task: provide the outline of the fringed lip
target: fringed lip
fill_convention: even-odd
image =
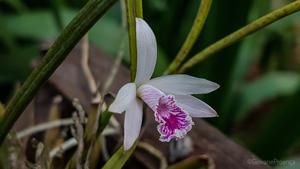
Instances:
[[[172,95],[165,95],[161,97],[160,96],[156,111],[155,113],[159,124],[157,128],[160,134],[161,134],[160,139],[160,141],[167,142],[174,138],[176,139],[180,139],[184,137],[191,129],[193,124],[194,124],[190,115],[181,108],[180,108],[176,102],[175,97]]]

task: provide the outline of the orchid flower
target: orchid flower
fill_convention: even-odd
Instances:
[[[157,46],[155,36],[148,24],[143,19],[137,18],[136,19],[137,60],[137,70],[135,80],[135,82],[125,84],[124,86],[120,88],[113,103],[109,107],[109,112],[120,113],[125,112],[124,129],[124,149],[128,151],[138,137],[141,129],[143,113],[142,108],[144,102],[151,108],[154,113],[155,119],[158,124],[157,129],[160,134],[159,140],[163,142],[168,142],[172,139],[179,139],[184,137],[194,124],[191,117],[214,117],[218,114],[209,105],[192,96],[192,94],[205,94],[213,91],[220,87],[219,85],[207,80],[182,74],[162,76],[156,78],[150,79],[154,71],[157,57]]]

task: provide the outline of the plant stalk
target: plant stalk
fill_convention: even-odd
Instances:
[[[125,0],[126,6],[127,20],[127,24],[129,40],[130,58],[130,67],[131,77],[131,81],[134,81],[135,79],[137,63],[137,49],[136,40],[136,36],[135,15],[135,1],[133,0]]]
[[[296,12],[300,10],[300,0],[297,0],[280,8],[266,15],[265,15],[249,24],[234,32],[209,46],[194,56],[186,62],[182,66],[177,73],[181,73],[185,72],[189,69],[210,56],[229,46],[247,36],[267,26],[272,23],[277,21],[282,18]]]
[[[141,0],[135,0],[135,5],[136,3],[135,7],[136,5],[136,16],[140,18],[143,18],[143,1]]]
[[[143,18],[142,1],[143,0],[125,0],[126,5],[127,23],[129,40],[130,56],[130,63],[131,77],[131,81],[135,81],[137,62],[137,53],[136,34],[136,23],[135,21],[136,17]]]
[[[170,74],[176,71],[178,68],[182,63],[194,45],[200,34],[202,30],[211,7],[212,1],[213,0],[202,0],[200,5],[198,11],[197,15],[195,19],[192,27],[185,41],[180,50],[166,71],[165,74]]]

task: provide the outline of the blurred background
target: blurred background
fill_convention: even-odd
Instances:
[[[216,110],[220,117],[209,122],[236,142],[247,148],[261,158],[266,160],[279,159],[292,159],[299,160],[297,164],[300,165],[300,60],[300,13],[299,12],[281,20],[250,36],[198,64],[186,73],[199,77],[206,78],[221,85],[220,89],[208,95],[199,96]],[[78,11],[87,2],[83,0],[0,0],[0,102],[5,104],[19,83],[26,79],[32,68],[32,60],[40,55],[40,47],[42,42],[55,39],[61,31]],[[175,56],[178,51],[191,27],[199,5],[199,1],[167,0],[144,0],[144,17],[155,32],[159,47],[158,62],[155,72],[155,76],[161,75]],[[214,0],[206,23],[201,35],[189,56],[192,56],[205,47],[259,17],[292,1],[286,0]],[[121,23],[121,16],[120,3],[118,2],[89,32],[89,38],[90,42],[111,56],[116,57],[123,34]],[[123,61],[128,66],[129,60],[128,46]],[[290,166],[280,166],[277,168],[287,168]]]

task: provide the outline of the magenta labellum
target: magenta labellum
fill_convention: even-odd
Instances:
[[[155,117],[157,117],[156,119],[159,124],[157,128],[160,134],[161,134],[160,139],[160,141],[167,142],[168,142],[173,138],[179,139],[184,137],[187,133],[187,132],[191,130],[193,123],[191,116],[176,104],[175,97],[172,95],[165,95],[161,97],[160,96],[159,100],[155,113]]]

